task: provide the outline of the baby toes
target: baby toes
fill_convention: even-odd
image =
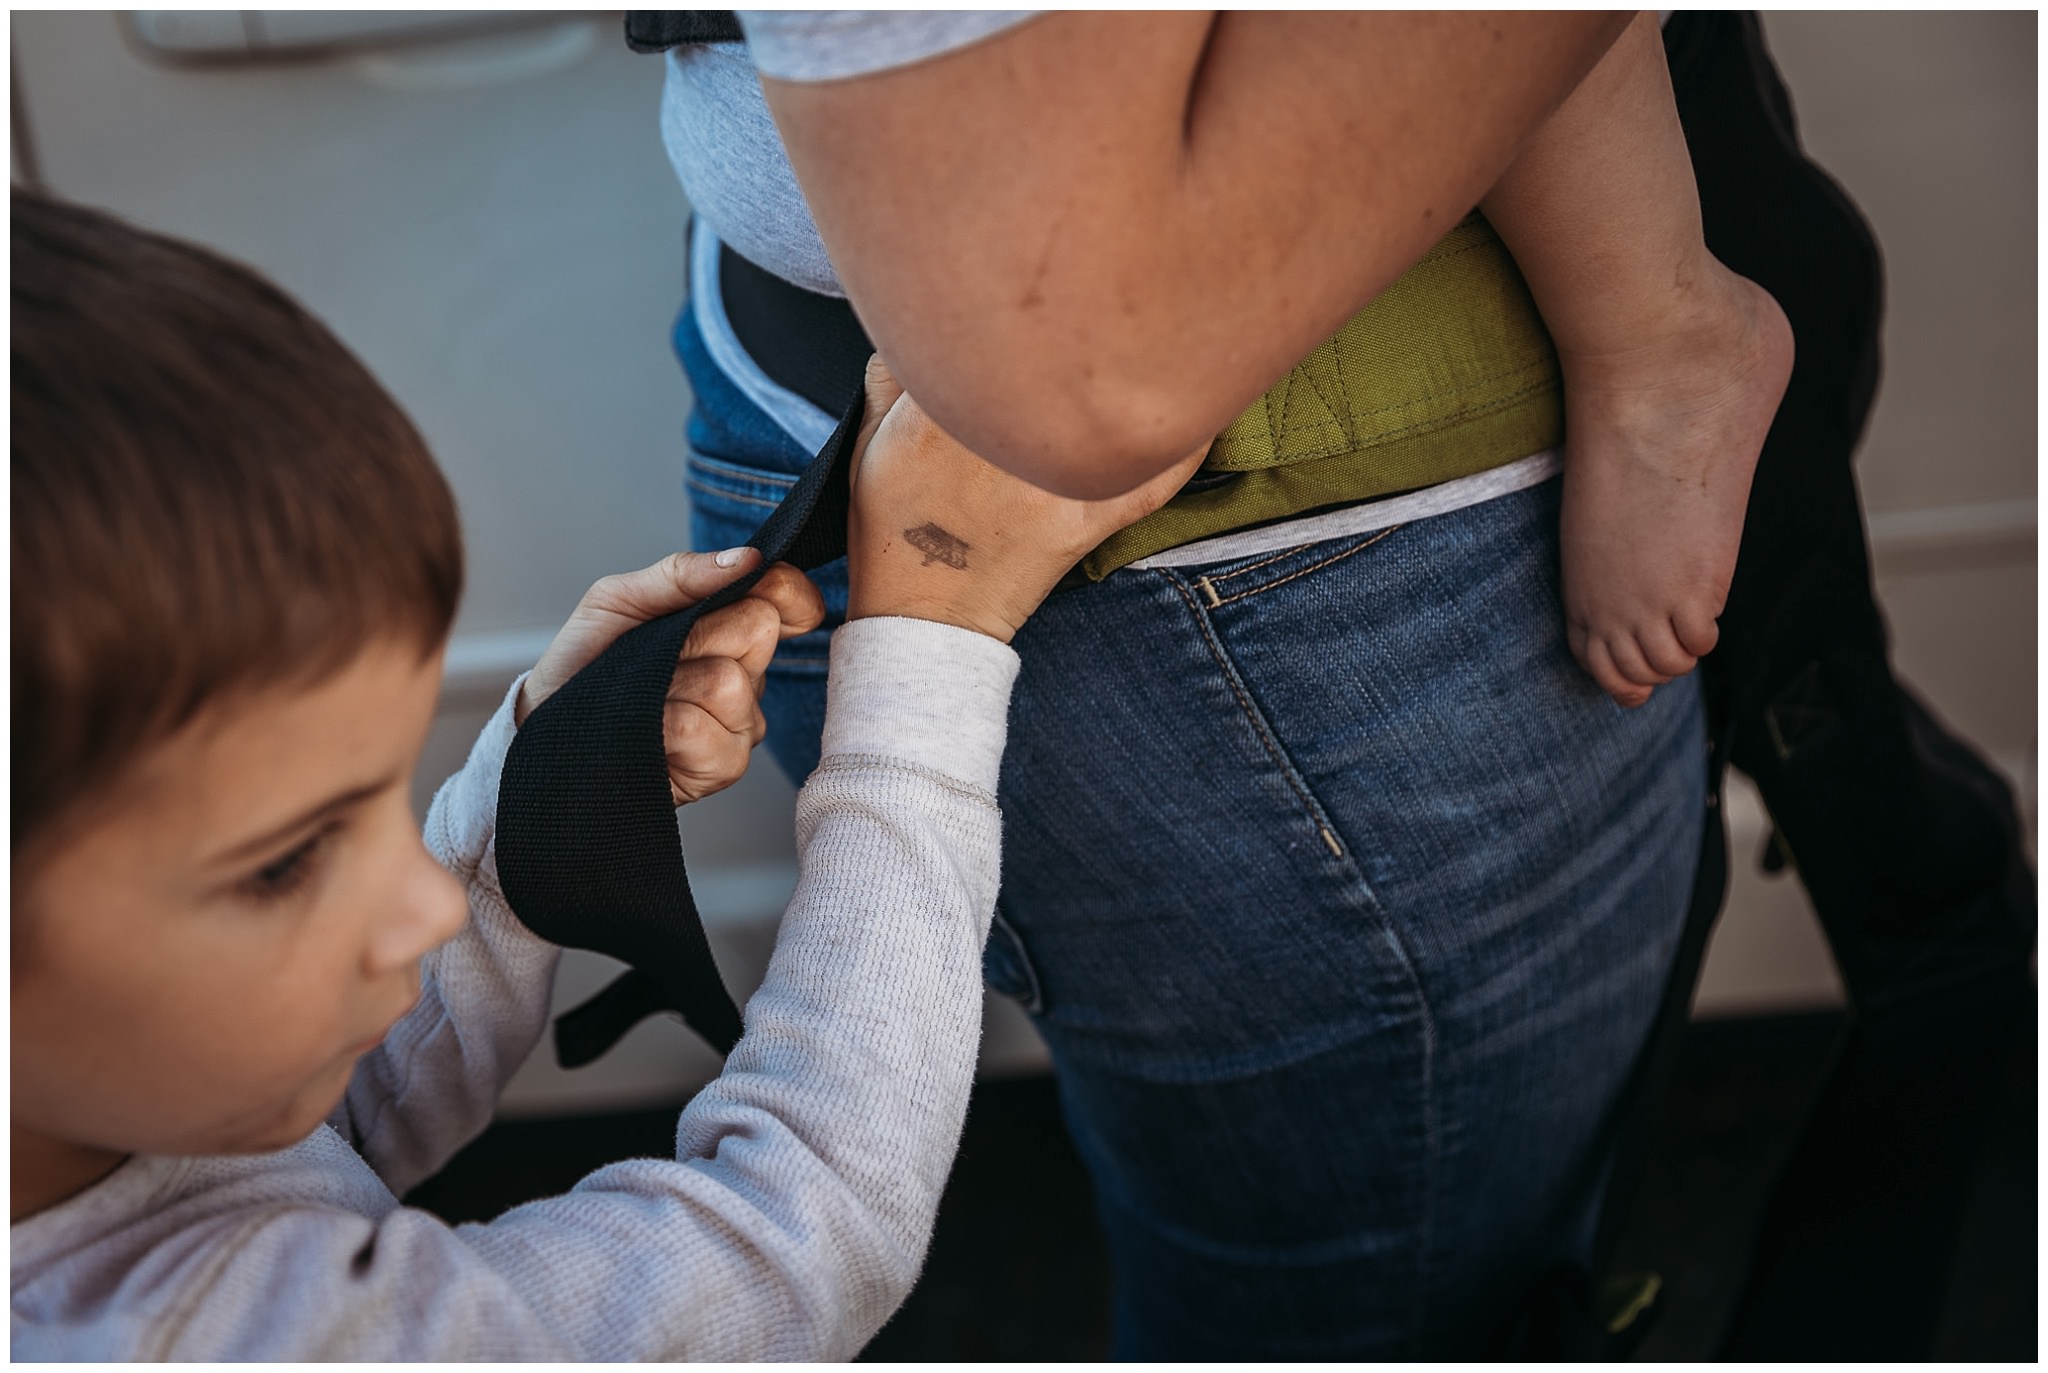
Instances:
[[[1602,636],[1590,636],[1587,641],[1581,662],[1598,686],[1624,708],[1638,706],[1649,699],[1651,688],[1629,680],[1615,662],[1607,639]]]
[[[1690,609],[1682,609],[1671,616],[1670,625],[1679,645],[1696,659],[1706,656],[1718,644],[1719,630],[1715,616]]]
[[[1654,687],[1670,680],[1670,674],[1659,671],[1650,664],[1634,633],[1623,631],[1607,635],[1604,641],[1616,669],[1628,683],[1641,687]]]
[[[1684,675],[1696,666],[1697,658],[1685,649],[1669,622],[1649,626],[1636,634],[1635,641],[1641,655],[1651,669],[1667,680]]]

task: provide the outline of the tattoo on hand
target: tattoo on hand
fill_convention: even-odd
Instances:
[[[934,523],[928,522],[920,526],[903,531],[903,537],[915,548],[925,554],[922,566],[928,566],[936,561],[958,570],[966,570],[968,566],[966,554],[971,545]]]

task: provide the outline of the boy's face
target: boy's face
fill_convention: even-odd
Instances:
[[[140,758],[83,828],[17,884],[12,943],[12,1125],[58,1145],[125,1153],[199,1154],[277,1149],[301,1139],[335,1107],[355,1063],[417,999],[420,956],[458,932],[467,914],[463,889],[424,849],[407,790],[434,709],[440,674],[438,657],[396,641],[379,643],[319,686],[271,688],[213,711]]]

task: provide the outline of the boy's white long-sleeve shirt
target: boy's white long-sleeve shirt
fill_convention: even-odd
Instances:
[[[723,1072],[681,1112],[675,1159],[628,1160],[597,1171],[565,1195],[525,1205],[490,1223],[452,1227],[396,1201],[484,1127],[500,1089],[543,1031],[557,952],[513,919],[498,888],[492,839],[499,773],[512,733],[509,696],[428,815],[427,842],[470,889],[470,926],[426,961],[421,1002],[363,1062],[330,1122],[293,1148],[260,1156],[132,1158],[94,1188],[12,1226],[12,1356],[17,1359],[811,1359],[851,1357],[900,1303],[918,1271],[964,1117],[979,1037],[980,956],[998,889],[1000,826],[995,794],[1016,655],[994,639],[925,621],[873,618],[835,634],[821,763],[797,799],[800,876],[764,984],[745,1006],[745,1033]]]

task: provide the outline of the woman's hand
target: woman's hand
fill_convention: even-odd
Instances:
[[[821,596],[806,576],[788,564],[777,564],[739,601],[707,614],[693,626],[680,653],[663,715],[672,799],[679,806],[723,790],[744,775],[752,749],[766,733],[759,702],[766,667],[779,641],[818,627],[824,612]],[[752,569],[761,555],[750,547],[715,554],[677,553],[646,569],[604,578],[591,587],[521,687],[514,723],[523,723],[531,711],[629,629],[696,604]]]
[[[1103,539],[1162,506],[1200,466],[1207,444],[1135,489],[1101,501],[1055,496],[982,460],[940,429],[902,389],[878,356],[868,364],[866,411],[854,454],[849,541],[851,591],[848,619],[897,614],[955,624],[1008,642],[1062,577]]]

